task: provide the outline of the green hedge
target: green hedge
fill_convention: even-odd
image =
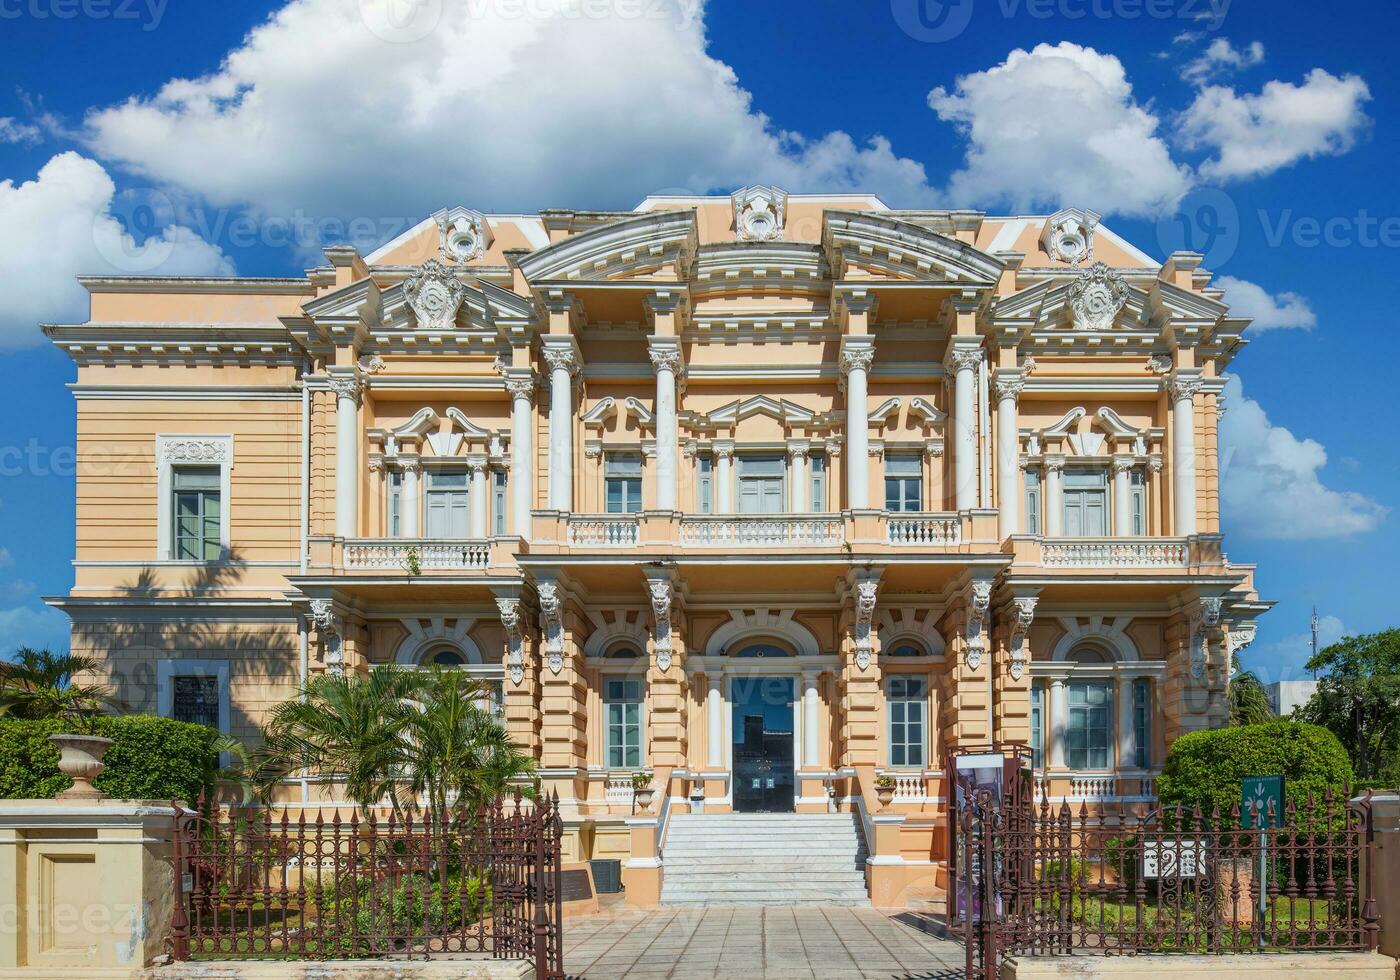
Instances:
[[[1248,777],[1279,774],[1284,775],[1286,802],[1294,802],[1303,815],[1310,792],[1319,803],[1328,786],[1339,796],[1353,780],[1353,771],[1347,753],[1334,734],[1322,726],[1281,720],[1267,723],[1184,734],[1173,742],[1156,787],[1162,805],[1199,805],[1207,812],[1217,804],[1225,814],[1240,800],[1241,782]]]
[[[130,716],[94,718],[91,733],[114,740],[104,758],[107,767],[94,784],[113,798],[194,801],[203,789],[213,789],[218,769],[218,754],[214,747],[218,732],[206,727],[153,716]],[[58,770],[59,751],[47,737],[72,730],[72,723],[61,720],[0,720],[0,799],[46,799],[69,787],[72,781]]]

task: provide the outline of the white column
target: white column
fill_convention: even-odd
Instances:
[[[733,493],[734,489],[733,468],[734,447],[732,442],[715,442],[713,449],[715,464],[716,514],[734,514]]]
[[[1135,768],[1135,750],[1133,700],[1133,690],[1135,678],[1127,676],[1119,676],[1115,694],[1117,710],[1115,769]]]
[[[549,459],[548,490],[550,509],[567,512],[572,510],[573,458],[572,450],[574,418],[572,386],[574,369],[577,362],[576,354],[570,341],[568,346],[547,347],[543,354],[550,369],[551,407],[549,422]]]
[[[951,363],[955,371],[953,424],[955,443],[954,449],[956,509],[960,511],[977,507],[977,472],[978,454],[976,432],[976,374],[982,355],[980,348],[954,350]]]
[[[802,767],[810,769],[819,768],[819,696],[818,687],[819,671],[806,669],[803,673],[803,752]]]
[[[1064,769],[1066,762],[1065,745],[1068,714],[1068,698],[1064,678],[1056,678],[1050,679],[1049,716],[1049,765],[1051,769]]]
[[[532,402],[535,383],[533,376],[506,380],[512,399],[512,434],[510,479],[512,492],[512,500],[510,529],[513,534],[529,538],[535,489],[534,468]]]
[[[363,385],[358,377],[333,378],[329,384],[337,397],[336,430],[336,535],[342,537],[355,537],[358,532],[358,500],[361,477],[360,468],[360,442],[358,412]]]
[[[1172,421],[1172,449],[1174,516],[1174,535],[1183,536],[1196,534],[1196,452],[1195,448],[1193,398],[1202,385],[1198,377],[1178,375],[1170,382],[1170,391],[1173,402]]]
[[[722,768],[724,764],[723,753],[723,711],[721,685],[723,675],[717,673],[708,675],[708,688],[706,704],[707,710],[707,767],[713,770]]]
[[[406,538],[415,538],[419,536],[420,494],[420,477],[423,469],[420,460],[413,459],[404,462],[401,467],[403,473],[400,502],[400,519],[401,535]]]
[[[656,435],[656,505],[659,510],[677,510],[678,437],[677,416],[677,377],[681,368],[681,354],[674,341],[667,343],[653,339],[649,351],[656,375],[655,417]]]
[[[810,481],[808,474],[808,444],[806,440],[788,442],[787,448],[790,461],[789,474],[789,499],[788,510],[794,513],[802,513],[808,510],[808,490]]]
[[[1113,530],[1114,536],[1128,536],[1132,534],[1132,501],[1130,477],[1134,462],[1131,456],[1116,456],[1113,460],[1113,489],[1114,495]]]
[[[846,392],[847,508],[852,509],[865,509],[869,508],[868,373],[873,361],[874,352],[873,343],[868,340],[855,341],[848,338],[847,343],[841,354],[841,368],[846,378]]]
[[[1046,456],[1044,464],[1045,488],[1045,536],[1059,536],[1063,534],[1063,473],[1065,461],[1063,456]]]
[[[483,457],[470,457],[467,461],[470,477],[469,503],[470,507],[469,522],[469,537],[476,539],[486,538],[488,534],[488,506],[490,498],[487,475],[488,471],[487,459]]]
[[[997,399],[997,432],[996,459],[998,482],[997,487],[1001,538],[1019,533],[1022,502],[1019,461],[1019,438],[1017,414],[1017,401],[1024,384],[1021,374],[1016,373],[995,378],[995,391]]]

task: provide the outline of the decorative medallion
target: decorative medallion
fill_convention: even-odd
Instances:
[[[450,329],[455,323],[457,314],[465,295],[466,288],[453,272],[436,259],[430,259],[404,280],[403,290],[415,314],[420,328],[439,330]]]
[[[491,235],[484,217],[480,212],[461,207],[457,207],[436,213],[434,217],[440,228],[440,251],[444,258],[464,264],[483,255],[490,243]]]
[[[166,463],[224,463],[229,461],[230,440],[226,437],[222,438],[206,439],[193,437],[189,438],[166,438],[158,440],[159,457]]]
[[[772,185],[740,188],[731,195],[736,235],[738,241],[770,241],[782,239],[787,193]]]
[[[1127,287],[1121,276],[1101,262],[1096,262],[1087,270],[1081,273],[1069,288],[1069,299],[1075,327],[1081,330],[1105,330],[1112,328],[1114,320],[1125,304],[1128,296]]]
[[[1077,266],[1093,260],[1093,236],[1100,217],[1097,213],[1076,208],[1065,208],[1048,217],[1041,236],[1041,243],[1050,258]]]

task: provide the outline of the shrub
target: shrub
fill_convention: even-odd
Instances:
[[[480,877],[454,870],[442,878],[421,874],[413,874],[393,879],[361,879],[357,890],[348,879],[341,882],[338,902],[323,890],[320,896],[322,928],[329,920],[335,923],[334,931],[340,934],[336,944],[342,953],[364,955],[371,952],[365,941],[371,936],[384,937],[434,936],[449,934],[463,926],[477,924],[491,900],[491,889]]]
[[[220,734],[210,728],[154,716],[135,715],[93,718],[91,733],[114,740],[104,757],[107,769],[94,781],[97,788],[118,799],[182,800],[192,803],[203,790],[213,790],[220,764],[215,746]],[[47,738],[72,729],[71,723],[61,719],[25,720],[0,719],[0,799],[49,799],[72,784],[58,769],[59,750]]]
[[[1268,723],[1189,733],[1178,738],[1172,745],[1156,787],[1162,805],[1200,806],[1207,815],[1217,805],[1225,815],[1240,801],[1241,781],[1254,776],[1282,774],[1285,781],[1285,803],[1296,804],[1300,819],[1308,817],[1307,802],[1311,793],[1319,810],[1324,793],[1330,786],[1339,803],[1354,774],[1347,753],[1334,734],[1321,726],[1291,721],[1276,721]]]

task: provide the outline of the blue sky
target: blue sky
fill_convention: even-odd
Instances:
[[[38,600],[70,588],[73,514],[71,365],[40,338],[37,322],[83,320],[83,297],[71,277],[88,272],[294,274],[317,261],[320,244],[350,238],[367,247],[440,206],[460,203],[486,210],[631,207],[648,192],[721,190],[764,180],[795,190],[869,189],[895,205],[1041,211],[1068,204],[1090,208],[1151,254],[1196,247],[1260,328],[1235,364],[1224,433],[1227,550],[1233,560],[1258,562],[1260,591],[1277,602],[1245,660],[1267,678],[1301,675],[1310,607],[1318,605],[1324,639],[1396,625],[1391,563],[1398,549],[1394,303],[1387,298],[1400,238],[1400,197],[1394,178],[1397,70],[1389,49],[1400,15],[1388,4],[1301,5],[1257,0],[883,0],[802,3],[647,0],[310,0],[167,4],[161,0],[0,0],[0,277],[9,300],[0,315],[0,416],[13,421],[0,443],[0,631],[5,645],[65,643],[66,621]]]

